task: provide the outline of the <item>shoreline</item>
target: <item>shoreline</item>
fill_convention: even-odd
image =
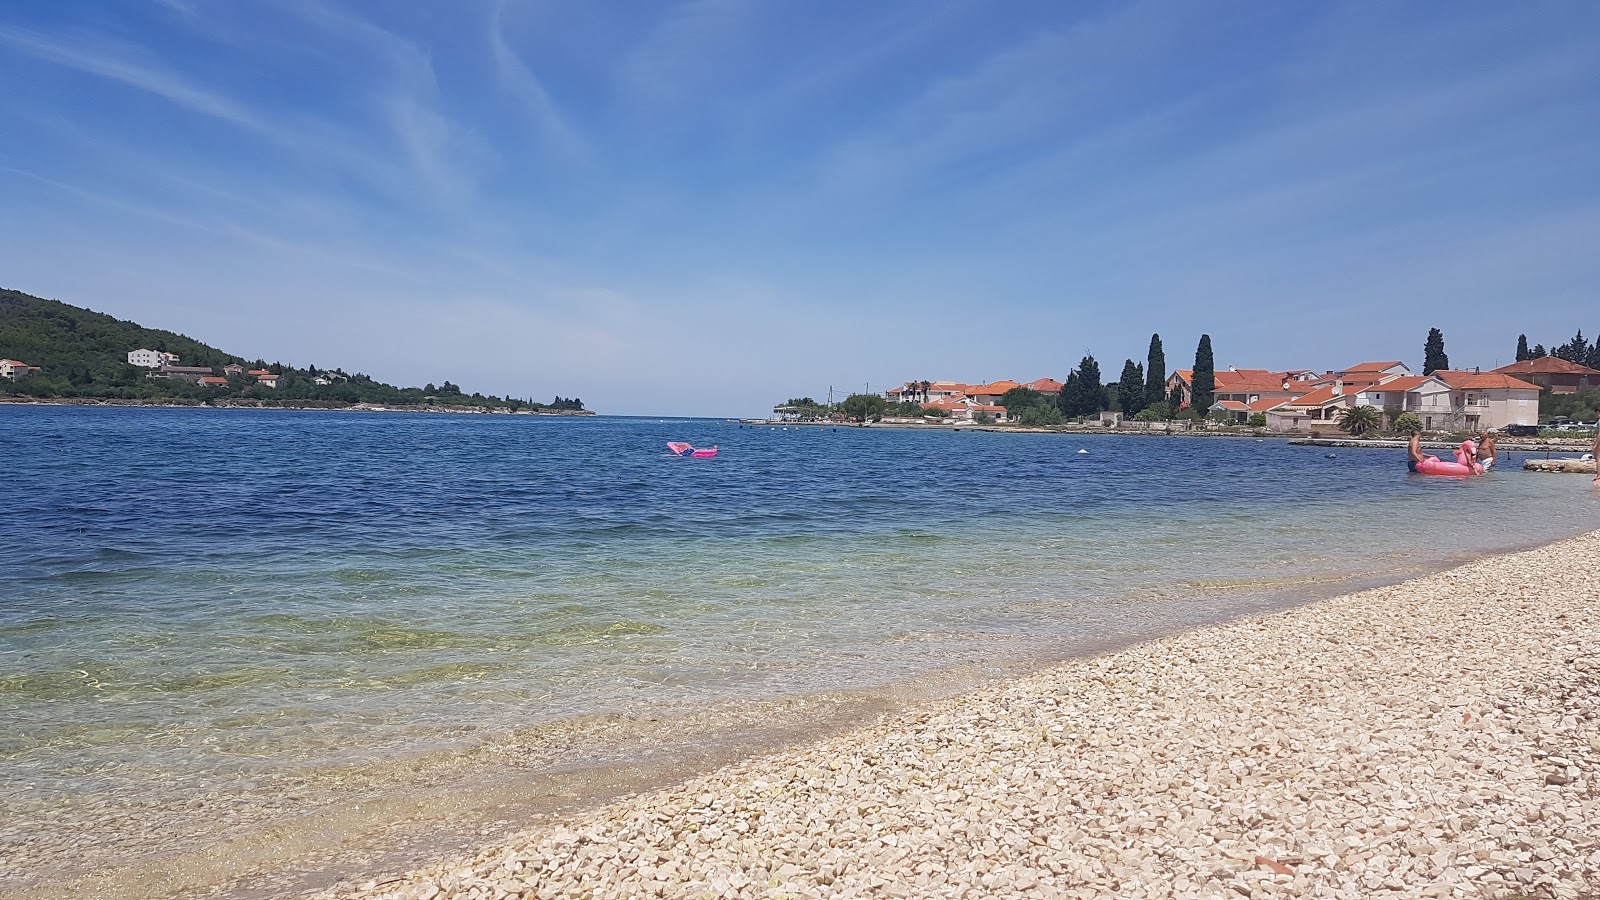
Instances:
[[[1383,590],[1451,573],[1463,566],[1461,555],[1449,555],[1407,572],[1365,580],[1359,577],[1285,580],[1265,601],[1221,611],[1216,619],[1107,640],[1083,641],[1052,653],[996,660],[995,664],[937,671],[914,681],[825,694],[727,702],[722,710],[662,711],[659,723],[628,715],[603,715],[523,729],[514,740],[436,756],[457,758],[435,767],[416,757],[395,759],[381,769],[418,778],[385,779],[382,772],[331,773],[323,787],[364,780],[389,791],[344,791],[285,816],[244,830],[202,816],[193,836],[210,841],[196,850],[131,858],[114,868],[8,885],[0,893],[7,900],[56,896],[68,885],[75,894],[110,898],[209,895],[258,898],[301,895],[340,882],[350,891],[352,872],[412,871],[441,856],[456,858],[539,823],[552,827],[589,818],[645,792],[669,792],[722,766],[745,766],[777,754],[802,753],[839,735],[875,732],[883,721],[896,721],[1056,671],[1165,642],[1357,596],[1376,584]],[[597,746],[617,749],[654,727],[650,752],[628,756],[585,755]],[[474,778],[473,760],[510,760],[493,779]],[[1530,542],[1522,547],[1549,549],[1582,538],[1563,538],[1551,543]],[[1487,559],[1488,563],[1530,551],[1513,547]],[[317,798],[318,784],[307,784],[292,793]]]
[[[1600,718],[1600,585],[1568,576],[1600,560],[1600,531],[1401,582],[1151,640],[887,716],[879,723],[799,748],[739,762],[706,776],[538,826],[477,854],[337,888],[324,897],[394,898],[525,895],[814,896],[845,894],[1097,896],[1243,895],[1362,896],[1385,890],[1408,896],[1579,896],[1600,886]]]
[[[241,402],[223,400],[215,403],[199,400],[192,402],[152,401],[91,398],[37,399],[0,396],[0,405],[75,407],[234,410],[432,413],[496,415],[529,415],[581,417],[599,415],[591,410],[542,410],[524,409],[514,410],[498,407],[439,405],[389,406],[380,404],[340,403],[333,401],[308,401],[302,404],[289,401]]]

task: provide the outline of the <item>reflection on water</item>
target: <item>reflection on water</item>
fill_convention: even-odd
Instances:
[[[859,430],[771,430],[714,422],[224,411],[0,408],[0,449],[10,465],[1,500],[22,530],[0,548],[0,817],[48,833],[41,809],[114,807],[162,811],[211,805],[269,808],[286,785],[344,783],[373,768],[508,747],[513,736],[607,714],[694,716],[696,710],[891,685],[946,669],[1033,658],[1206,621],[1596,527],[1597,496],[1573,479],[1508,471],[1467,481],[1406,476],[1402,451],[1324,452],[1273,441]],[[715,460],[662,459],[660,447],[674,438],[722,445]],[[636,745],[567,747],[571,760],[653,743],[635,735]]]

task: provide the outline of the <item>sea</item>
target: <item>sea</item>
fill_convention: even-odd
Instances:
[[[1293,446],[1283,439],[1010,433],[965,429],[757,425],[714,419],[416,414],[391,412],[90,408],[2,405],[0,417],[0,891],[36,892],[61,879],[95,877],[104,896],[191,892],[243,870],[316,870],[298,888],[350,874],[348,860],[301,864],[295,835],[310,830],[352,846],[403,846],[419,860],[447,845],[448,826],[397,838],[396,817],[457,823],[460,842],[515,824],[518,809],[593,801],[1072,656],[1411,576],[1480,556],[1548,542],[1600,526],[1600,494],[1585,477],[1523,473],[1518,452],[1487,478],[1453,479],[1407,475],[1404,451]],[[720,448],[714,459],[672,457],[667,441]],[[204,850],[220,841],[233,855],[205,872]],[[157,886],[148,873],[162,866],[189,873]],[[361,866],[397,862],[368,852]]]

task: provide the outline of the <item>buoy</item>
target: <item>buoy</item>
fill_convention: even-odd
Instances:
[[[1081,449],[1081,448],[1076,452],[1079,454],[1087,454],[1090,452],[1086,449]]]
[[[1336,454],[1332,453],[1326,453],[1325,458],[1331,459],[1336,458]]]

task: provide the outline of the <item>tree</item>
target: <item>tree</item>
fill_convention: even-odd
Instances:
[[[1165,421],[1170,419],[1172,414],[1170,405],[1165,402],[1148,405],[1135,416],[1136,421]]]
[[[1003,406],[1014,415],[1019,413],[1024,408],[1042,404],[1046,402],[1044,395],[1033,389],[1020,386],[1009,390],[997,400],[997,405]]]
[[[1525,334],[1519,334],[1515,359],[1520,362],[1531,358],[1528,342]]]
[[[1184,404],[1182,386],[1175,384],[1168,396],[1167,400],[1167,404],[1169,408],[1169,415],[1175,415],[1182,410]]]
[[[1422,431],[1422,423],[1414,413],[1406,412],[1396,417],[1392,425],[1392,429],[1394,433],[1408,436]]]
[[[870,418],[881,417],[886,405],[886,399],[876,394],[852,394],[840,404],[840,410],[853,420],[864,423]]]
[[[1048,404],[1039,404],[1031,406],[1022,407],[1020,414],[1015,417],[1020,425],[1033,427],[1064,424],[1064,417],[1056,406]]]
[[[1590,354],[1590,347],[1588,342],[1584,337],[1580,329],[1573,338],[1566,343],[1552,350],[1551,355],[1582,365],[1587,364]]]
[[[1118,404],[1125,416],[1133,416],[1146,405],[1144,401],[1146,386],[1143,367],[1128,359],[1125,363],[1118,386]]]
[[[1339,416],[1338,423],[1340,429],[1353,436],[1360,436],[1379,427],[1381,423],[1381,415],[1376,408],[1369,406],[1352,406],[1342,410]]]
[[[1247,425],[1254,428],[1260,428],[1265,427],[1267,423],[1265,414],[1260,412],[1250,414]]]
[[[1165,402],[1166,398],[1166,374],[1164,352],[1159,334],[1153,334],[1150,341],[1145,370],[1146,382],[1145,399],[1143,405],[1147,407]]]
[[[1544,358],[1548,355],[1544,345],[1540,344],[1536,344],[1530,352],[1530,359]]]
[[[1082,359],[1078,368],[1069,373],[1068,380],[1061,392],[1059,403],[1062,413],[1069,418],[1073,417],[1094,415],[1105,408],[1106,392],[1101,380],[1100,370],[1097,362],[1091,354]]]
[[[1424,350],[1423,376],[1431,375],[1436,371],[1449,369],[1449,361],[1445,350],[1442,332],[1439,328],[1431,328],[1426,339]]]
[[[1192,401],[1191,408],[1202,416],[1206,415],[1214,402],[1215,379],[1213,354],[1211,340],[1208,334],[1203,334],[1198,344],[1193,368]]]

